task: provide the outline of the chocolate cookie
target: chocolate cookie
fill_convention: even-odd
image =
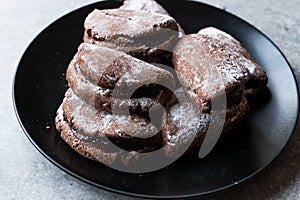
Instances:
[[[147,113],[151,107],[158,105],[165,105],[167,101],[171,98],[171,92],[174,88],[175,82],[172,74],[165,70],[156,67],[150,64],[144,62],[124,53],[114,50],[95,45],[85,43],[80,45],[78,52],[68,67],[66,77],[70,87],[76,95],[97,108],[111,112],[113,108],[114,113],[122,114],[129,109],[131,113]]]
[[[156,13],[132,10],[114,9],[108,10],[95,10],[89,14],[85,21],[85,31],[84,42],[95,44],[127,53],[135,57],[146,60],[153,57],[159,57],[159,55],[164,54],[169,51],[171,51],[179,36],[177,23],[172,17]]]
[[[219,100],[226,93],[228,107],[234,106],[241,102],[244,93],[245,83],[250,79],[250,73],[246,65],[248,64],[248,60],[239,58],[243,56],[239,50],[240,48],[240,44],[225,37],[221,40],[214,35],[214,29],[207,29],[205,32],[196,34],[187,35],[182,38],[180,42],[176,45],[173,56],[173,62],[179,78],[189,95],[197,104],[203,112],[209,113],[211,109],[211,104],[213,100]]]
[[[57,130],[61,132],[61,137],[75,150],[79,153],[91,159],[101,162],[110,164],[114,162],[121,162],[126,163],[133,159],[137,159],[138,153],[150,152],[156,149],[160,146],[160,141],[161,137],[160,133],[155,126],[145,119],[136,116],[118,115],[110,114],[102,110],[98,110],[93,106],[87,103],[78,97],[69,89],[66,93],[64,101],[57,112],[56,123]],[[129,154],[124,152],[123,150],[129,151]]]
[[[165,152],[168,157],[177,157],[178,154],[187,154],[199,150],[203,142],[208,130],[210,126],[223,126],[223,133],[228,131],[244,118],[249,110],[249,105],[245,97],[243,97],[242,101],[237,105],[227,109],[225,117],[222,113],[214,113],[214,115],[201,112],[199,108],[185,93],[184,89],[180,88],[181,89],[176,90],[173,98],[169,103],[167,111],[163,117],[162,130],[163,143],[165,147]],[[225,119],[221,119],[223,116]]]
[[[206,35],[210,37],[213,37],[221,42],[223,46],[227,46],[226,50],[230,55],[232,57],[236,60],[236,62],[243,64],[249,71],[250,78],[249,79],[246,83],[245,88],[245,94],[248,95],[254,94],[259,92],[266,88],[268,82],[268,78],[264,69],[260,66],[254,61],[246,50],[237,40],[230,35],[218,29],[212,27],[208,27],[199,31],[199,34]]]

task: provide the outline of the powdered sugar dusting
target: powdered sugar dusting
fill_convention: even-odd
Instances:
[[[124,5],[119,8],[123,9],[134,10],[138,10],[152,12],[168,15],[169,15],[167,11],[161,6],[153,0],[125,0],[124,3]]]
[[[111,135],[118,132],[118,133],[122,132],[133,137],[138,137],[145,138],[150,137],[158,133],[158,130],[150,123],[146,120],[141,118],[132,118],[131,116],[123,115],[118,115],[110,114],[104,111],[98,110],[93,106],[87,103],[78,97],[70,90],[67,92],[70,94],[68,98],[65,98],[64,102],[64,106],[68,108],[66,111],[71,118],[69,120],[74,128],[79,131],[86,135],[93,136],[99,136],[103,137],[107,134]]]
[[[189,87],[194,94],[191,96],[200,97],[196,99],[199,105],[208,100],[216,97],[222,94],[232,91],[236,85],[243,85],[249,78],[249,71],[246,67],[250,64],[244,55],[247,55],[239,43],[227,34],[213,28],[208,28],[201,31],[197,34],[186,35],[177,45],[175,49],[175,66],[180,76],[182,76],[181,80],[186,87]]]
[[[139,35],[143,35],[145,31],[151,31],[155,25],[156,26],[163,28],[171,21],[176,22],[173,18],[169,16],[156,13],[148,13],[140,11],[133,10],[113,9],[103,10],[99,10],[95,9],[93,12],[88,15],[85,22],[85,26],[86,30],[92,30],[92,34],[96,37],[102,38],[106,40],[116,34],[120,36],[129,37],[135,37]]]
[[[117,84],[115,89],[117,90],[125,87],[125,89],[135,87],[136,89],[142,86],[152,84],[163,84],[161,85],[167,84],[170,89],[173,89],[175,86],[173,75],[169,72],[142,61],[133,57],[124,54],[123,57],[123,61],[128,63],[129,67],[130,65],[130,70],[125,73],[120,79]]]
[[[251,75],[255,73],[255,69],[258,67],[250,57],[250,56],[245,49],[241,46],[240,42],[230,35],[229,34],[222,31],[213,27],[209,27],[199,31],[198,34],[200,34],[208,36],[213,38],[217,40],[223,44],[227,44],[230,46],[225,50],[233,56],[237,63],[239,63],[244,66],[248,69]]]
[[[178,99],[178,103],[171,107],[168,113],[168,122],[170,126],[177,130],[175,133],[170,131],[166,132],[167,136],[168,142],[171,146],[175,146],[185,144],[189,142],[194,139],[197,134],[205,132],[208,128],[210,121],[210,115],[201,112],[198,106],[191,101],[186,95],[183,89],[181,88],[177,90],[176,89],[175,94]]]
[[[115,51],[111,49],[91,44],[84,43],[79,46],[78,53],[77,53],[74,58],[74,62],[78,62],[81,70],[93,84],[98,84],[99,78],[103,76],[102,75],[113,62],[122,55],[121,52]]]
[[[67,76],[68,82],[70,87],[76,95],[83,99],[89,104],[95,106],[96,100],[96,96],[100,96],[104,99],[105,97],[109,96],[112,91],[108,89],[104,89],[94,84],[85,77],[82,73],[78,66],[75,65],[74,61],[72,61],[68,68],[68,78]]]
[[[230,40],[235,40],[232,36],[220,30],[213,27],[207,27],[209,28],[201,29],[198,33],[198,34],[209,35],[210,37],[214,37],[216,39],[220,39],[220,35],[226,37],[227,40],[228,40],[232,39]],[[228,41],[226,41],[228,42],[230,41]]]

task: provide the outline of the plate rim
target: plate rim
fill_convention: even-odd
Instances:
[[[95,183],[67,169],[63,166],[53,159],[45,152],[39,147],[31,137],[29,133],[24,126],[20,117],[15,96],[16,82],[17,77],[20,67],[25,55],[38,37],[48,30],[51,26],[57,23],[67,17],[79,11],[87,8],[94,5],[96,7],[98,3],[104,2],[108,2],[108,0],[102,0],[82,6],[64,14],[59,17],[51,22],[36,35],[27,46],[25,50],[24,50],[15,70],[13,75],[12,86],[12,98],[14,111],[18,122],[22,130],[27,138],[30,142],[44,157],[58,168],[63,171],[79,180],[98,188],[121,195],[126,195],[126,196],[142,198],[151,199],[183,199],[206,196],[226,191],[236,186],[243,184],[248,181],[252,179],[263,172],[267,169],[278,159],[286,149],[291,140],[295,134],[300,117],[300,97],[299,84],[295,72],[287,58],[277,45],[265,34],[260,30],[250,23],[242,18],[228,11],[218,7],[202,2],[194,0],[181,0],[179,1],[191,2],[199,4],[202,6],[217,10],[238,20],[244,23],[249,26],[270,42],[280,54],[286,63],[292,76],[297,92],[297,99],[296,103],[297,111],[296,110],[297,115],[293,129],[287,140],[285,144],[276,156],[268,163],[248,176],[233,183],[216,189],[204,192],[191,194],[171,196],[172,195],[163,196],[143,194],[123,191],[122,190]],[[119,0],[114,0],[113,4],[121,1]]]

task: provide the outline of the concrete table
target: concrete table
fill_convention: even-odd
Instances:
[[[36,35],[54,20],[75,9],[94,2],[93,0],[71,0],[67,1],[55,0],[12,0],[8,1],[0,0],[0,62],[0,137],[0,199],[31,199],[48,200],[59,199],[83,199],[87,200],[98,199],[137,199],[111,193],[86,184],[76,179],[57,168],[45,158],[32,146],[23,133],[15,117],[11,95],[13,76],[19,61],[26,48]],[[227,10],[246,20],[261,30],[275,42],[288,58],[298,78],[300,74],[300,1],[294,0],[267,0],[263,1],[259,0],[246,1],[242,0],[204,0],[202,1]],[[300,137],[299,128],[284,152],[268,169],[249,181],[230,190],[200,199],[284,199],[295,200],[300,199]]]

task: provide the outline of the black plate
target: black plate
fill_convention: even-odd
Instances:
[[[93,185],[119,193],[142,197],[179,198],[203,195],[228,188],[244,181],[255,175],[271,163],[285,147],[293,132],[298,119],[298,91],[294,76],[288,62],[279,50],[268,38],[255,28],[239,18],[219,9],[201,3],[179,0],[162,0],[158,1],[182,24],[187,33],[195,32],[208,25],[217,27],[233,35],[243,44],[257,62],[265,68],[269,77],[269,91],[252,101],[253,109],[245,121],[231,133],[221,138],[213,152],[207,157],[201,160],[188,158],[181,160],[162,170],[145,174],[128,174],[113,170],[101,164],[89,160],[79,155],[65,144],[56,132],[54,123],[55,113],[62,100],[66,89],[65,72],[68,65],[82,40],[84,19],[94,8],[105,9],[120,6],[120,1],[114,1],[110,0],[90,5],[77,10],[59,19],[43,31],[30,45],[21,60],[15,76],[14,91],[15,108],[21,125],[27,136],[37,149],[47,158],[57,166],[74,176]]]

